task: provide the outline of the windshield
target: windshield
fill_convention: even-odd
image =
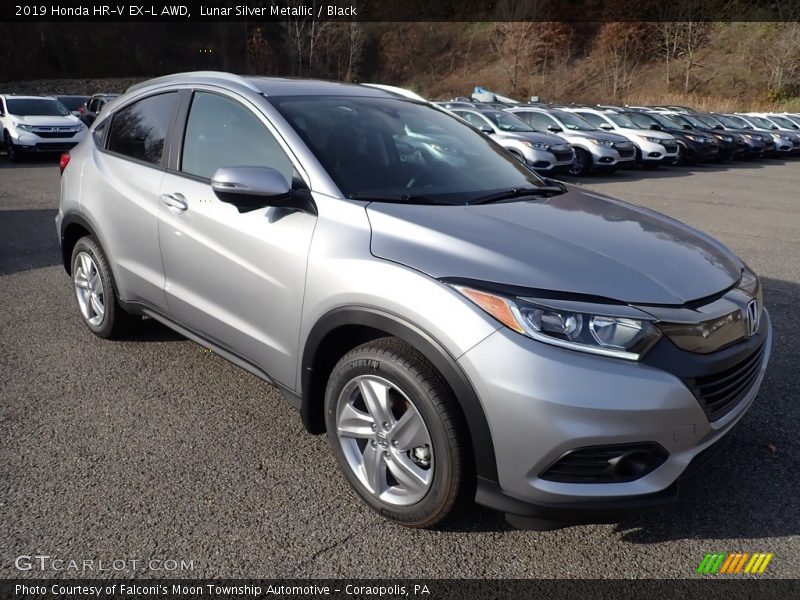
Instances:
[[[66,116],[71,114],[69,110],[62,104],[56,100],[43,98],[29,99],[19,99],[7,98],[6,101],[9,114],[20,116]]]
[[[771,116],[770,119],[772,121],[782,128],[785,129],[798,129],[797,125],[796,125],[789,120],[785,118],[778,116]]]
[[[270,101],[301,137],[346,197],[367,200],[440,204],[462,204],[496,191],[546,186],[541,179],[497,144],[459,119],[429,105],[401,99],[353,97],[306,96],[302,97],[270,97]]]
[[[674,129],[684,129],[683,123],[681,123],[666,115],[658,113],[648,113],[648,117],[649,116],[656,121],[663,127]]]
[[[536,131],[519,118],[509,113],[497,111],[484,111],[482,114],[493,122],[501,131],[512,132],[533,132]]]
[[[558,110],[554,110],[549,113],[559,120],[563,124],[566,129],[571,130],[592,131],[596,131],[597,129],[584,119],[573,113]]]
[[[628,112],[624,114],[639,128],[646,129],[650,129],[652,125],[656,125],[660,126],[661,124],[656,121],[646,114],[637,112]]]
[[[720,120],[710,115],[696,115],[695,118],[699,121],[703,123],[706,127],[715,128],[723,127],[724,125]]]
[[[777,126],[768,120],[761,117],[747,115],[747,119],[753,123],[758,127],[764,129],[777,129]]]
[[[730,127],[742,129],[753,129],[753,126],[749,124],[749,123],[738,117],[730,115],[719,115],[716,117],[726,125]]]
[[[632,129],[641,128],[637,124],[627,117],[621,114],[615,113],[606,113],[605,116],[612,121],[617,125],[623,128],[628,128]]]
[[[694,127],[703,128],[708,126],[697,118],[691,115],[683,114],[679,117],[693,126]]]

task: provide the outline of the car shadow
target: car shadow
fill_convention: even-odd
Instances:
[[[0,153],[0,169],[38,168],[57,168],[59,163],[60,153],[55,153],[33,154],[23,156],[19,162],[11,162],[7,157],[5,150]]]
[[[36,209],[34,210],[14,210],[0,211],[0,276],[28,270],[62,264],[61,255],[55,223],[56,209]]]

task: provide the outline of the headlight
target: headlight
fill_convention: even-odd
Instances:
[[[542,143],[532,142],[526,140],[521,142],[522,144],[528,147],[539,150],[543,150],[545,151],[550,150],[550,146],[546,143]]]
[[[658,144],[662,144],[666,141],[665,140],[660,138],[655,137],[643,136],[637,136],[651,143]]]
[[[730,136],[724,135],[719,135],[718,138],[725,142],[732,142],[733,140],[734,139]]]
[[[613,141],[603,140],[592,138],[587,138],[587,142],[588,141],[597,145],[603,146],[606,147],[613,147],[614,142]]]
[[[706,143],[706,142],[708,138],[701,136],[686,134],[686,137],[691,140],[700,143]]]
[[[74,129],[77,132],[83,131],[83,130],[87,129],[86,125],[82,122],[81,122],[75,126]]]
[[[560,306],[546,306],[532,300],[505,296],[464,286],[455,285],[455,289],[503,324],[516,332],[541,342],[560,347],[595,354],[638,361],[661,337],[661,333],[651,321],[625,316],[568,310]],[[640,311],[626,307],[632,315],[645,315]],[[619,312],[620,307],[607,307],[609,313]]]
[[[14,125],[17,129],[30,132],[34,130],[35,126],[33,125],[18,123],[14,123]]]

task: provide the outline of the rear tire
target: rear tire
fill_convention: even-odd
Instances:
[[[400,339],[388,337],[368,342],[346,353],[332,370],[326,389],[325,416],[328,438],[334,455],[347,481],[360,497],[378,514],[407,527],[430,528],[447,518],[469,495],[471,477],[469,445],[465,434],[466,428],[450,391],[439,374],[423,355]]]
[[[126,312],[119,304],[116,284],[103,250],[93,237],[87,236],[78,240],[73,249],[71,260],[73,284],[82,320],[92,333],[104,339],[119,339],[124,337],[139,318]]]

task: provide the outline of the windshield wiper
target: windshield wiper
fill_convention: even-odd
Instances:
[[[565,186],[559,183],[558,185],[552,185],[527,188],[514,188],[475,198],[466,203],[470,205],[483,204],[507,201],[526,196],[546,196],[546,197],[563,194],[567,191]]]

